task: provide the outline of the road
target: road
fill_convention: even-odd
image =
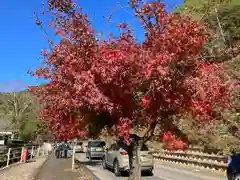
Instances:
[[[170,164],[158,161],[155,162],[154,176],[145,176],[141,179],[146,180],[226,180],[226,179],[222,173],[212,172],[205,170],[190,167],[186,167],[179,165]],[[115,176],[112,172],[108,170],[104,170],[101,165],[101,161],[99,160],[95,160],[89,161],[89,160],[85,158],[85,154],[83,153],[77,153],[76,155],[76,159],[81,163],[86,165],[100,180],[127,180],[127,176],[125,177],[115,177]]]

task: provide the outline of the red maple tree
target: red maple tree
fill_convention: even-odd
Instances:
[[[142,3],[136,0],[130,0],[130,5],[136,17],[141,20],[145,33],[145,40],[139,43],[133,35],[128,24],[120,24],[121,33],[116,38],[112,37],[106,40],[99,40],[87,19],[87,15],[82,13],[75,5],[71,6],[71,1],[58,0],[54,1],[49,1],[50,10],[54,10],[55,21],[52,25],[56,29],[56,34],[61,35],[61,41],[53,47],[51,51],[44,50],[42,54],[45,61],[45,66],[36,70],[34,76],[47,78],[50,82],[38,87],[32,87],[31,91],[39,97],[45,104],[42,115],[50,125],[56,137],[61,138],[70,138],[78,136],[87,136],[88,114],[93,112],[97,114],[106,113],[110,116],[107,123],[112,125],[112,129],[120,136],[124,136],[125,142],[129,143],[131,129],[141,129],[147,131],[142,139],[146,140],[153,135],[155,127],[159,125],[163,134],[161,136],[164,141],[168,143],[170,147],[184,148],[186,139],[174,124],[172,117],[190,114],[198,121],[209,121],[219,116],[214,107],[229,107],[229,83],[219,75],[224,71],[220,64],[207,62],[200,54],[203,46],[208,38],[207,30],[199,23],[182,14],[166,12],[163,4],[158,1],[152,1],[148,3]]]

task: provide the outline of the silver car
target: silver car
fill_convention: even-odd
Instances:
[[[108,148],[106,148],[106,151],[104,156],[102,160],[102,165],[104,169],[109,168],[114,170],[114,174],[117,176],[121,176],[121,173],[125,171],[129,171],[129,158],[127,152],[123,149],[117,144],[115,144],[117,143],[113,144]],[[144,144],[140,152],[141,168],[141,170],[147,172],[151,177],[153,174],[154,164],[153,157],[149,152],[149,150],[145,144]]]
[[[86,158],[92,159],[93,158],[102,158],[104,156],[105,152],[105,147],[106,143],[104,141],[100,140],[92,140],[94,141],[89,141],[87,147],[86,154]]]

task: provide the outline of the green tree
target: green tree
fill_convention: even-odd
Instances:
[[[184,0],[183,4],[177,8],[176,9],[175,11],[178,12],[183,12],[191,14],[191,16],[198,19],[202,19],[209,15],[210,13],[215,12],[216,8],[218,9],[219,6],[224,5],[233,4],[235,5],[240,3],[238,0]]]
[[[235,45],[235,43],[239,41],[240,33],[239,24],[240,26],[240,14],[239,10],[240,6],[240,0],[185,0],[181,6],[176,9],[176,12],[182,12],[190,14],[193,18],[200,19],[208,25],[210,29],[212,29],[215,35],[211,41],[206,45],[213,48],[212,52],[217,49],[222,51],[222,46],[228,46]]]
[[[207,22],[211,28],[212,29],[216,32],[219,32],[220,26],[220,25],[225,39],[229,45],[236,45],[236,43],[238,43],[240,39],[240,10],[239,12],[240,6],[240,2],[239,5],[233,4],[219,6],[218,11],[213,13],[209,14],[209,16],[205,18],[205,22]]]
[[[28,137],[30,137],[33,130],[38,122],[37,117],[38,109],[36,101],[33,98],[29,93],[23,92],[21,93],[6,93],[2,94],[0,101],[0,107],[2,118],[3,118],[7,121],[10,121],[13,130],[17,133],[19,138],[23,138],[25,139]]]

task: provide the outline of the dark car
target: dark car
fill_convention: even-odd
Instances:
[[[94,141],[89,141],[87,146],[86,157],[87,158],[91,159],[94,158],[102,158],[104,156],[106,143],[104,141],[100,140],[92,140]]]
[[[238,154],[235,154],[229,157],[228,161],[227,174],[228,180],[240,180],[240,153],[236,153]]]

